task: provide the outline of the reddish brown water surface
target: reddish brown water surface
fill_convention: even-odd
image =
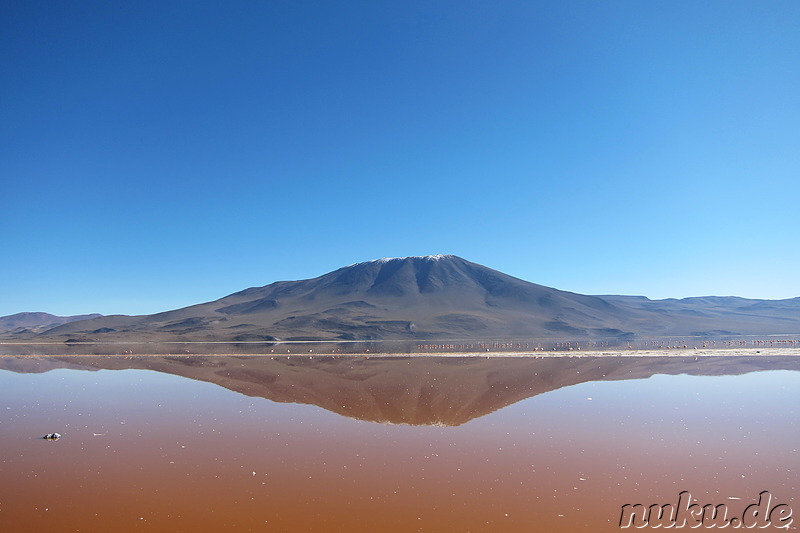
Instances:
[[[800,478],[800,362],[792,358],[548,358],[395,358],[391,359],[230,357],[52,358],[0,358],[0,436],[0,532],[9,533],[38,531],[135,532],[341,531],[346,532],[530,532],[617,531],[622,504],[676,503],[680,491],[689,491],[702,504],[725,504],[738,513],[767,489],[778,502],[800,509],[797,494]],[[53,431],[64,435],[58,442],[40,439]]]

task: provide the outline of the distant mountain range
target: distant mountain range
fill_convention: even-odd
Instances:
[[[42,312],[23,312],[12,315],[0,317],[0,334],[23,335],[36,334],[41,333],[56,326],[76,321],[102,317],[103,315],[99,314],[95,314],[68,316],[58,316]]]
[[[563,291],[531,283],[452,255],[379,259],[347,266],[311,280],[283,281],[240,291],[215,301],[151,315],[133,316],[55,317],[34,312],[0,318],[0,338],[22,340],[75,341],[169,341],[378,340],[497,339],[576,339],[608,337],[758,335],[800,333],[800,298],[781,300],[757,300],[734,297],[709,297],[657,300],[634,296],[590,296]]]

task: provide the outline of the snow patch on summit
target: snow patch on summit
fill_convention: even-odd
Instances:
[[[395,261],[399,261],[411,259],[416,259],[426,261],[434,262],[445,259],[454,257],[453,255],[441,254],[434,255],[418,256],[396,257],[387,257],[353,264],[348,266],[355,266],[361,264],[379,263],[381,264]]]

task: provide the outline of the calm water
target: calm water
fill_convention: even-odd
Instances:
[[[96,357],[0,358],[0,532],[43,531],[195,531],[502,532],[617,531],[622,504],[671,503],[686,489],[701,503],[728,504],[733,513],[754,502],[764,489],[800,513],[797,491],[800,481],[800,359],[787,357],[737,358],[509,358],[217,357]],[[51,431],[64,436],[53,443],[40,438]]]

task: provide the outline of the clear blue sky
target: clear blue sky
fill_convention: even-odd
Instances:
[[[380,257],[451,253],[536,283],[587,294],[638,294],[659,298],[715,294],[763,298],[800,297],[800,1],[403,1],[104,1],[3,1],[0,31],[0,316],[28,310],[56,313],[149,313],[215,299],[241,289],[280,280],[312,278],[344,265]]]

